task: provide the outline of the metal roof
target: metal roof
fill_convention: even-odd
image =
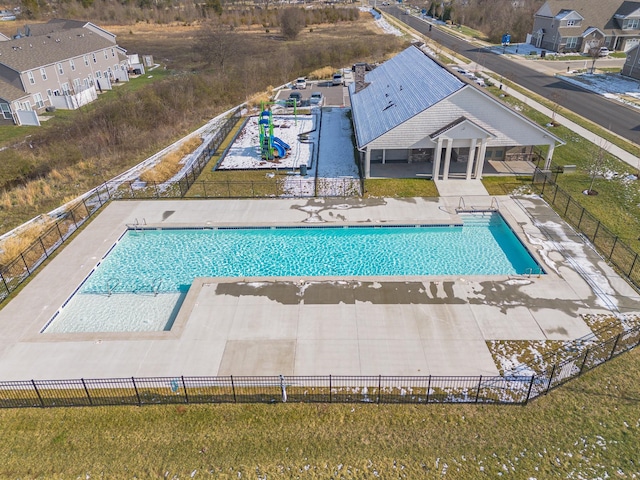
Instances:
[[[415,46],[411,46],[391,59],[369,72],[365,73],[365,82],[370,84],[355,94],[355,82],[349,86],[349,91],[358,146],[363,147],[386,132],[394,128],[464,87],[466,84]]]
[[[84,28],[75,28],[40,36],[26,37],[0,43],[0,63],[18,72],[22,72],[91,53],[100,51],[106,48],[116,47],[115,43],[96,33]]]

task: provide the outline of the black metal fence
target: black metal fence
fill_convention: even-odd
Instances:
[[[198,376],[92,379],[6,381],[0,383],[0,408],[94,406],[224,403],[265,403],[288,402],[319,403],[431,404],[458,403],[525,405],[529,401],[640,345],[640,327],[633,327],[609,338],[580,344],[581,350],[565,355],[562,360],[539,372],[518,375],[496,376],[232,376],[217,377]]]
[[[543,198],[558,212],[560,216],[593,244],[602,256],[614,266],[636,289],[640,291],[640,263],[639,254],[601,223],[601,221],[583,207],[556,183],[558,168],[547,172],[536,168],[533,178],[532,187]]]

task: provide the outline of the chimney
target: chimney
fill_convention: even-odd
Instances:
[[[367,87],[370,84],[365,82],[366,65],[362,64],[357,64],[359,65],[355,65],[354,71],[355,89],[355,94]]]

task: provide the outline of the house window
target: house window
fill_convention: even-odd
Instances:
[[[47,89],[47,96],[49,97],[53,96],[53,93],[51,89]]]
[[[113,48],[111,48],[111,53],[112,57],[115,57],[115,49]]]
[[[93,63],[97,63],[97,59],[95,53],[93,53],[92,56]]]
[[[569,27],[571,27],[575,26],[576,21],[574,20],[567,20],[566,26]]]
[[[28,101],[23,102],[21,106],[21,109],[27,111],[31,111],[32,109],[30,101],[26,100]]]
[[[107,59],[108,59],[108,55],[107,50],[104,50],[104,58]]]
[[[73,80],[74,89],[77,94],[80,90],[80,86],[81,82],[79,78],[77,78]]]
[[[73,59],[70,59],[69,61],[70,67],[72,71],[75,71],[75,64]]]
[[[33,73],[30,71],[28,71],[27,74],[28,79],[30,84],[33,85],[35,84],[35,79]]]
[[[38,109],[44,107],[44,104],[42,96],[40,93],[37,93],[33,96],[35,104]]]
[[[64,83],[61,85],[63,94],[65,95],[69,94],[69,85],[68,83]]]
[[[85,66],[88,66],[89,64],[88,57],[89,56],[85,55],[84,54],[83,59]]]
[[[61,63],[57,63],[56,66],[59,74],[62,75],[64,74],[63,68]]]
[[[565,48],[568,49],[574,49],[577,47],[578,43],[578,37],[567,37],[566,39],[566,43]]]
[[[640,19],[635,18],[637,19],[627,19],[623,21],[622,29],[625,30],[636,30],[640,28]]]
[[[12,118],[10,109],[9,104],[5,103],[0,103],[0,109],[2,113],[4,119],[10,119]]]
[[[44,68],[40,68],[40,72],[42,77],[42,79],[46,81],[47,80],[47,76],[46,71]]]
[[[98,78],[102,78],[102,72],[100,71],[96,71],[96,77]]]
[[[85,78],[85,79],[82,80],[82,82],[84,89],[88,88],[89,86],[89,80]]]

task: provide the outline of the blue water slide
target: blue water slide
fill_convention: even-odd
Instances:
[[[286,149],[281,145],[275,141],[277,137],[272,137],[272,145],[275,150],[280,158],[284,158],[286,154]]]
[[[279,145],[286,150],[289,150],[291,147],[282,140],[279,138],[274,136],[272,139],[274,145],[277,144]]]

